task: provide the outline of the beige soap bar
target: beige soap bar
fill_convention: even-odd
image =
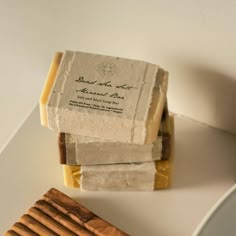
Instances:
[[[48,77],[40,99],[40,107],[41,121],[42,125],[59,132],[67,133],[94,138],[110,140],[114,142],[121,142],[138,144],[151,143],[155,141],[160,125],[161,116],[166,99],[167,88],[168,84],[168,73],[156,65],[140,61],[114,57],[86,53],[67,51],[65,52],[56,54],[49,71]]]
[[[164,159],[168,159],[170,150],[170,138],[171,134],[170,125],[170,121],[168,113],[167,103],[162,114],[161,125],[156,140],[151,144],[137,145],[139,144],[129,144],[117,142],[109,142],[108,140],[104,140],[79,136],[71,134],[63,133],[58,134],[58,141],[60,157],[60,164],[77,165],[87,165],[127,163],[135,163],[159,160]]]
[[[64,174],[64,182],[66,186],[78,188],[85,190],[94,191],[98,190],[113,191],[149,191],[168,188],[170,186],[172,169],[174,153],[174,131],[173,116],[171,119],[171,147],[170,156],[168,160],[164,160],[140,163],[120,164],[103,165],[81,166],[79,165],[75,166],[65,165],[63,166]]]

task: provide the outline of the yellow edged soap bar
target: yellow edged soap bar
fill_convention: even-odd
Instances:
[[[121,142],[139,144],[150,144],[155,141],[160,125],[161,117],[166,100],[166,96],[168,84],[168,73],[156,65],[140,61],[112,57],[86,53],[65,51],[64,53],[58,52],[56,53],[49,70],[48,76],[40,98],[40,108],[41,124],[55,131],[96,138],[106,139],[115,142]],[[126,76],[126,80],[122,79]]]

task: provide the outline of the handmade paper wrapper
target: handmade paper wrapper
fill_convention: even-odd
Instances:
[[[52,62],[45,85],[40,98],[40,108],[41,124],[55,131],[96,138],[108,139],[116,142],[120,142],[138,144],[150,144],[155,141],[160,125],[161,116],[165,102],[168,84],[168,73],[156,65],[140,61],[100,55],[78,52],[67,51],[63,53],[56,53],[54,60]]]

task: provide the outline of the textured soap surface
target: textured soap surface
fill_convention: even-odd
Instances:
[[[162,115],[161,125],[156,140],[151,144],[138,145],[136,144],[128,144],[117,142],[109,142],[109,140],[104,140],[74,135],[73,134],[61,133],[58,136],[58,142],[60,154],[60,160],[61,164],[76,165],[89,165],[106,164],[129,163],[134,163],[152,161],[164,159],[168,159],[170,148],[170,121],[168,113],[167,102]]]
[[[28,235],[32,236],[43,235],[52,236],[59,235],[74,236],[78,235],[89,236],[111,236],[109,235],[119,236],[128,235],[128,234],[117,228],[93,213],[89,210],[67,196],[61,192],[55,189],[51,189],[39,200],[12,226],[10,230],[5,233],[5,236],[24,235]]]
[[[129,190],[146,191],[150,191],[154,189],[154,184],[155,178],[154,178],[156,171],[155,166],[155,162],[145,162],[147,163],[133,164],[135,163],[127,164],[101,165],[85,166],[81,166],[81,177],[80,182],[82,190],[111,190],[115,191],[117,190],[122,191],[126,190],[131,191]]]
[[[159,128],[161,115],[165,101],[168,74],[156,65],[140,61],[99,55],[79,52],[65,51],[60,61],[57,57],[53,63],[58,65],[51,68],[53,73],[49,72],[48,80],[42,93],[40,101],[41,120],[43,125],[57,131],[90,137],[107,139],[122,142],[142,144],[154,141]]]
[[[164,160],[140,163],[119,164],[101,165],[93,165],[89,166],[77,165],[72,166],[70,165],[63,165],[64,177],[65,186],[81,188],[83,190],[90,190],[97,191],[95,190],[116,191],[149,191],[168,188],[170,185],[174,152],[174,130],[173,117],[171,117],[171,147],[168,160]]]

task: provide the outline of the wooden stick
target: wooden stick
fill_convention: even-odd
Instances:
[[[36,233],[40,235],[54,236],[57,235],[45,226],[40,223],[32,217],[28,215],[27,216],[26,214],[22,216],[19,220],[20,222]]]
[[[20,235],[29,236],[38,236],[38,234],[37,234],[26,226],[23,224],[18,222],[14,224],[11,229],[12,230],[18,234]]]
[[[34,205],[35,207],[39,209],[43,212],[68,229],[74,233],[83,236],[89,236],[94,235],[82,226],[76,222],[74,221],[63,213],[58,210],[52,206],[47,202],[44,200],[38,200]]]
[[[59,234],[70,236],[75,236],[77,235],[67,229],[62,225],[57,222],[52,218],[48,216],[42,212],[38,209],[34,207],[33,207],[28,210],[28,214],[43,225],[47,227],[47,228],[56,233]]]

